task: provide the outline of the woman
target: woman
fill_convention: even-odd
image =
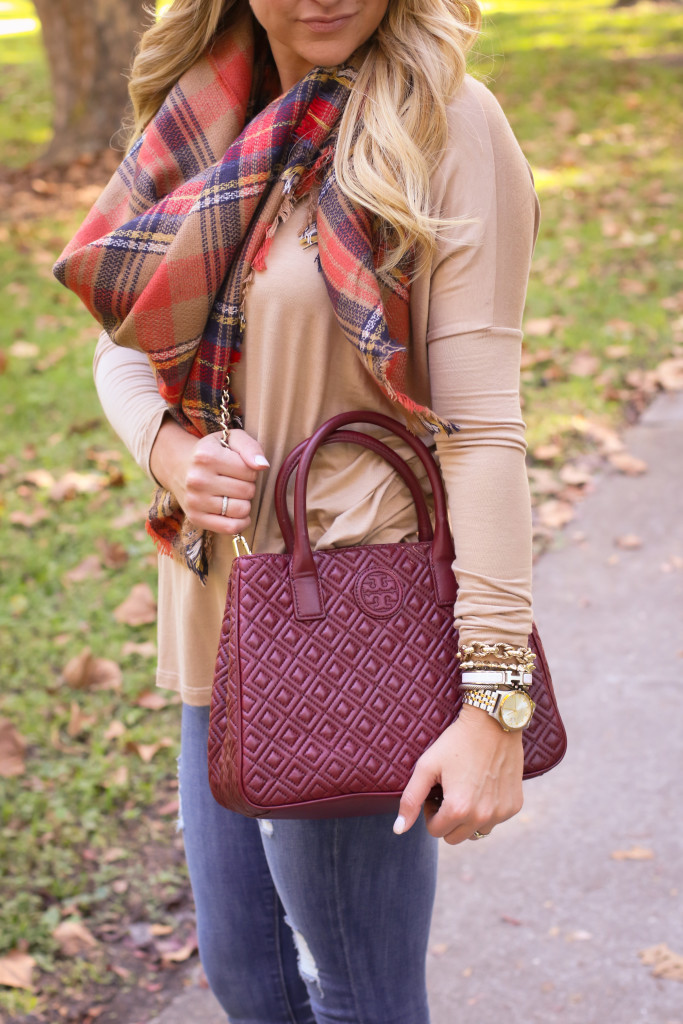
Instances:
[[[209,983],[234,1024],[347,1021],[368,1024],[422,1024],[428,1020],[424,965],[435,883],[437,837],[451,844],[485,836],[521,808],[522,732],[504,730],[480,707],[468,705],[418,762],[397,816],[258,823],[218,807],[208,790],[206,756],[210,687],[235,533],[244,533],[257,551],[283,550],[273,508],[274,477],[287,452],[333,414],[355,408],[382,411],[435,435],[457,550],[455,626],[475,672],[508,656],[523,663],[530,629],[530,514],[518,389],[522,308],[539,213],[529,169],[497,103],[483,86],[464,74],[464,55],[481,23],[476,0],[250,0],[177,0],[142,40],[130,83],[139,132],[147,128],[56,268],[60,279],[79,293],[104,326],[95,358],[96,383],[105,412],[138,461],[160,485],[147,525],[160,547],[158,682],[183,694],[180,787],[187,857],[197,909],[200,952]],[[388,467],[369,452],[337,444],[319,453],[309,486],[309,530],[316,547],[402,540],[415,531],[412,503]],[[220,407],[223,390],[230,419],[229,448],[221,446]],[[437,781],[445,793],[440,808],[424,802]],[[423,475],[412,454],[393,437],[386,439]]]

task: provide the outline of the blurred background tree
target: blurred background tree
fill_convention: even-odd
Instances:
[[[127,77],[133,51],[149,17],[142,0],[51,0],[35,0],[35,7],[42,26],[42,34],[49,65],[54,101],[53,138],[42,161],[48,165],[64,165],[85,154],[100,152],[112,145],[117,149],[125,148],[121,136],[116,137],[127,102]]]

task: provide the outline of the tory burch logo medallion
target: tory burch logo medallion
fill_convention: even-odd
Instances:
[[[358,605],[368,614],[373,617],[384,618],[393,615],[401,605],[403,600],[403,589],[397,574],[391,569],[373,569],[365,572],[358,578],[355,588],[355,594]]]

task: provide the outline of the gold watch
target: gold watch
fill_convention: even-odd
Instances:
[[[479,688],[464,690],[462,703],[484,710],[501,725],[504,731],[519,731],[525,729],[531,721],[535,707],[535,704],[525,689],[511,688],[507,689],[491,688]]]

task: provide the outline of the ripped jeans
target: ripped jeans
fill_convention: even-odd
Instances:
[[[208,786],[207,751],[209,708],[183,706],[180,770],[181,809],[186,854],[197,913],[199,952],[209,984],[233,1024],[429,1024],[424,967],[436,879],[437,843],[426,831],[423,818],[403,837],[392,834],[394,814],[323,820],[256,820],[228,811],[215,802]]]

